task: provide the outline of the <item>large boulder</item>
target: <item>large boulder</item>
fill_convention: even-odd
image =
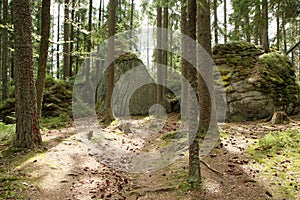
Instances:
[[[290,115],[296,114],[299,109],[299,86],[296,81],[295,69],[287,56],[283,55],[279,52],[273,52],[264,54],[263,49],[247,42],[234,42],[226,44],[220,44],[215,46],[213,52],[213,58],[217,67],[217,68],[222,76],[222,81],[216,84],[224,86],[226,94],[227,106],[227,121],[244,121],[260,119],[268,117],[275,111],[284,111]]]
[[[45,87],[42,108],[42,117],[60,117],[58,116],[72,117],[72,84],[68,82],[60,80],[56,80],[52,77],[48,76],[45,81]],[[14,93],[15,91],[13,87],[11,90],[10,98],[4,101],[0,106],[0,118],[3,122],[8,124],[15,123],[15,100]]]
[[[118,57],[114,62],[114,70],[115,68],[114,78],[115,86],[113,96],[113,112],[116,117],[134,115],[147,115],[151,109],[153,105],[157,104],[157,85],[151,76],[143,63],[135,54],[130,53],[126,53]],[[97,86],[96,95],[96,108],[98,115],[102,116],[105,112],[105,99],[107,87],[106,86],[106,79],[107,75],[104,71]],[[164,98],[162,103],[166,110],[166,112],[170,112],[171,108],[170,104],[166,98]]]

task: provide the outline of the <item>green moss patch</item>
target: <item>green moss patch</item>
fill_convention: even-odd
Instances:
[[[280,131],[271,132],[264,137],[260,139],[258,143],[249,147],[248,152],[258,163],[253,166],[262,166],[260,174],[264,179],[268,181],[270,186],[273,191],[275,198],[284,199],[300,199],[300,132],[297,130],[290,130],[292,131],[278,132]]]

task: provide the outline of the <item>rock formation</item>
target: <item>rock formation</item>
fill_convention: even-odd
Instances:
[[[247,42],[232,42],[232,43],[216,45],[213,50],[213,58],[217,67],[217,68],[222,76],[222,83],[218,83],[223,85],[225,89],[227,102],[227,121],[245,121],[266,118],[273,114],[276,111],[285,111],[287,114],[292,115],[297,113],[299,109],[299,86],[296,82],[295,68],[289,60],[287,56],[283,55],[279,52],[272,52],[264,55],[263,49]]]
[[[129,53],[125,53],[115,60],[115,77],[114,75],[115,82],[115,86],[113,96],[113,111],[115,116],[144,115],[148,114],[151,107],[156,104],[156,92],[157,86],[143,63],[136,55]],[[99,115],[103,114],[105,110],[106,80],[106,74],[104,73],[100,79],[97,88],[97,94],[96,109]],[[166,112],[170,112],[171,108],[170,104],[165,97],[163,103],[164,107],[166,108]]]

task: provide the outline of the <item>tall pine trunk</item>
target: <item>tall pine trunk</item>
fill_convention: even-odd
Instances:
[[[214,40],[215,44],[218,44],[218,22],[217,9],[218,5],[217,7],[217,0],[213,0],[213,4],[214,18],[213,26],[214,28]]]
[[[70,62],[69,73],[71,77],[73,74],[73,68],[74,58],[73,54],[74,48],[74,40],[75,36],[74,25],[73,25],[75,22],[75,12],[76,0],[72,0],[72,1],[71,5],[72,4],[71,16],[71,20],[72,24],[71,22],[70,38]]]
[[[224,42],[226,45],[227,41],[227,0],[223,0],[224,2]]]
[[[187,18],[187,0],[181,0],[181,49],[181,73],[182,77],[181,84],[181,118],[184,123],[187,124],[188,116],[188,86],[186,80],[188,80],[188,61],[186,60],[187,56],[187,46],[186,37],[188,33]]]
[[[50,14],[50,10],[51,0],[42,0],[41,22],[41,37],[39,53],[38,70],[36,85],[37,97],[37,116],[41,118],[42,105],[44,89],[47,65],[48,51],[49,46],[50,28],[50,19],[51,21]]]
[[[112,105],[112,95],[114,87],[114,66],[115,46],[115,39],[114,39],[116,24],[116,14],[117,0],[110,0],[109,3],[109,8],[108,29],[108,63],[109,65],[107,71],[107,89],[106,102],[105,100],[106,106],[106,112],[105,121],[110,123],[113,119]]]
[[[14,0],[13,8],[14,14],[14,23],[15,47],[14,45],[15,53],[15,82],[16,116],[16,136],[14,144],[15,147],[24,148],[33,148],[42,144],[37,113],[36,91],[33,70],[34,72],[33,57],[32,30],[31,8],[30,5],[30,0]]]
[[[168,36],[169,16],[168,9],[169,11],[169,9],[168,5],[165,5],[163,9],[163,38],[162,49],[163,47],[162,56],[162,64],[166,67],[163,67],[163,78],[164,82],[163,82],[165,87],[163,87],[163,97],[165,96],[166,92],[167,83],[168,73],[167,69],[168,63],[168,45],[169,41]],[[164,2],[167,3],[168,1]]]
[[[269,20],[268,15],[268,0],[262,0],[262,28],[263,44],[263,48],[266,53],[269,52],[269,48],[268,33],[268,18]]]
[[[60,39],[60,7],[61,5],[58,1],[58,8],[57,23],[57,39],[56,52],[57,50],[56,55],[56,78],[59,79],[60,77],[60,54],[59,56],[60,48],[60,43],[59,45]]]
[[[2,33],[2,99],[3,101],[7,99],[8,97],[8,54],[9,56],[8,51],[8,0],[3,0],[3,24],[6,26],[1,30],[3,30]]]
[[[162,62],[163,62],[162,47],[162,25],[162,8],[163,7],[159,6],[157,8],[157,47],[156,51],[157,73],[157,104],[162,104],[163,94],[163,89],[162,85],[164,80],[163,79],[163,70],[161,66]]]
[[[190,63],[188,65],[188,79],[193,89],[193,92],[197,93],[198,88],[197,77],[197,71],[194,65],[192,64],[196,64],[196,17],[197,9],[196,0],[188,0],[188,35],[193,41],[187,48],[188,58]],[[200,170],[199,147],[199,138],[197,132],[195,133],[190,133],[190,137],[189,142],[190,140],[189,153],[189,181],[192,188],[196,189],[200,189]],[[196,121],[195,120],[198,111],[191,106],[193,105],[188,105],[189,126],[189,130],[194,129]]]
[[[70,30],[69,5],[69,0],[65,0],[64,5],[64,42],[63,49],[64,55],[63,62],[64,60],[63,73],[63,78],[65,79],[69,77],[70,76],[69,72],[70,62]]]

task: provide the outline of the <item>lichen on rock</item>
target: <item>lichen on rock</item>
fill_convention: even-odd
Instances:
[[[279,52],[272,52],[265,54],[264,53],[262,48],[246,42],[232,42],[227,44],[219,44],[214,47],[213,56],[217,68],[222,76],[223,84],[226,93],[227,107],[227,121],[245,121],[266,118],[273,114],[276,111],[284,111],[290,115],[296,114],[299,110],[299,86],[296,81],[295,68],[289,60],[289,58]]]

